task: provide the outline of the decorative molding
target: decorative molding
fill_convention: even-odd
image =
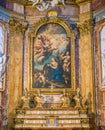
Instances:
[[[0,9],[0,20],[4,21],[9,22],[11,16],[12,15],[8,13],[2,9]]]
[[[96,42],[97,55],[96,53],[97,57],[97,67],[96,65],[97,73],[98,81],[97,82],[97,86],[98,86],[100,91],[105,92],[105,88],[102,88],[102,63],[101,59],[102,61],[101,56],[101,39],[100,41],[101,37],[100,38],[101,35],[100,34],[102,30],[105,25],[105,20],[101,20],[103,21],[97,22],[95,30],[96,34],[96,38],[95,36],[97,43]]]
[[[12,16],[9,23],[10,27],[10,31],[13,32],[20,33],[24,34],[27,28],[27,22],[25,21],[20,21],[17,19],[13,17]]]
[[[32,28],[29,34],[30,36],[36,37],[36,35],[39,28],[41,27],[42,25],[44,25],[44,24],[55,23],[60,25],[63,26],[67,33],[68,36],[69,37],[71,36],[74,39],[75,38],[75,34],[74,32],[67,23],[66,21],[63,20],[63,19],[57,17],[51,17],[51,18],[49,17],[44,18],[37,23],[34,24],[34,26]],[[51,10],[52,11],[52,10]],[[49,13],[48,14],[49,14]],[[49,15],[48,15],[49,16]]]
[[[33,5],[31,4],[33,3],[28,0],[8,0],[9,2],[18,3],[25,5]],[[72,4],[76,2],[76,0],[66,0],[65,3],[66,4]],[[48,0],[46,1],[50,1],[52,0]]]
[[[54,93],[50,91],[51,92],[49,96],[48,95],[50,93],[47,93],[47,95],[44,93],[39,90],[41,92],[37,93],[29,92],[26,88],[24,91],[24,96],[20,97],[18,100],[18,105],[16,109],[16,115],[15,115],[13,128],[17,129],[28,128],[32,127],[30,128],[36,129],[40,128],[41,129],[45,128],[46,129],[50,128],[63,129],[61,130],[68,129],[77,128],[77,129],[81,128],[86,129],[84,128],[90,129],[88,128],[93,127],[94,121],[93,122],[94,117],[92,115],[90,110],[91,106],[91,97],[87,97],[87,98],[81,96],[80,89],[77,89],[76,92],[72,93],[67,93],[65,96],[65,90],[64,90],[59,93],[54,94]],[[23,105],[22,103],[23,100]]]
[[[93,13],[94,12],[90,11],[79,15],[79,19],[81,23],[82,23],[89,20],[93,18]]]
[[[88,21],[84,21],[84,23],[78,25],[78,29],[79,29],[81,35],[85,35],[91,33],[93,29],[93,21],[91,20],[86,20]]]
[[[98,22],[104,19],[105,19],[105,8],[104,8],[99,11],[93,13],[93,17],[95,20],[95,22]]]
[[[72,89],[69,91],[75,90],[76,85],[75,76],[76,76],[75,73],[75,43],[76,35],[75,33],[71,28],[64,20],[57,17],[47,17],[43,19],[37,23],[33,26],[29,33],[30,41],[30,48],[29,46],[30,50],[30,52],[29,61],[30,59],[29,64],[29,90],[32,90],[32,59],[33,53],[32,55],[33,49],[33,45],[32,47],[34,40],[34,38],[36,38],[38,30],[44,25],[49,24],[57,24],[63,27],[67,33],[67,37],[71,39],[71,62],[72,60],[71,65],[71,76],[72,74],[71,79],[71,84],[72,82],[71,87]],[[33,92],[35,90],[34,88]]]
[[[86,13],[90,11],[91,9],[91,4],[89,3],[84,4],[86,5],[81,5],[80,8],[80,14]]]

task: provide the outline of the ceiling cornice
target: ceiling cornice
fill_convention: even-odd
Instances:
[[[97,0],[65,0],[65,3],[68,4],[80,4],[88,2],[95,2]],[[19,3],[25,5],[33,5],[31,4],[33,3],[28,0],[6,0],[13,3]],[[51,1],[49,0],[43,0],[46,1]]]
[[[18,3],[24,5],[33,5],[31,4],[33,3],[28,0],[6,0],[12,3]],[[65,2],[67,5],[72,4],[76,4],[76,0],[65,0]],[[50,0],[43,0],[46,1],[52,1]]]

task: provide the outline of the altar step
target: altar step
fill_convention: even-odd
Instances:
[[[88,111],[85,109],[71,109],[65,110],[67,109],[63,110],[62,109],[60,110],[47,110],[47,109],[41,110],[33,109],[35,110],[31,109],[31,110],[26,109],[28,110],[24,109],[26,110],[21,109],[17,109],[16,111],[16,115],[14,120],[15,126],[15,128],[90,128],[93,124],[92,120],[92,116],[88,116]]]

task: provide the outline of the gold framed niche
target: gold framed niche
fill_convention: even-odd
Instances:
[[[97,81],[98,91],[101,93],[97,95],[99,99],[99,95],[102,99],[102,102],[98,104],[100,105],[98,106],[102,106],[97,108],[99,109],[103,112],[100,114],[101,119],[104,115],[105,117],[105,101],[104,103],[105,99],[105,87],[102,86],[103,79],[102,75],[102,71],[105,71],[105,70],[102,69],[102,54],[101,50],[102,52],[101,47],[101,43],[102,45],[101,40],[101,33],[103,29],[105,26],[105,19],[103,20],[98,23],[97,24],[95,29],[96,35],[96,42],[97,40],[96,44],[97,54],[96,52],[97,56],[97,69],[96,67],[98,78],[98,83]],[[105,122],[105,119],[103,119],[104,120]],[[101,123],[100,125],[102,125]]]
[[[98,74],[99,84],[97,85],[101,86],[98,88],[102,91],[105,91],[105,88],[103,87],[102,86],[102,70],[103,72],[102,67],[102,63],[101,50],[101,34],[102,30],[105,26],[104,20],[101,24],[100,22],[98,26],[97,24],[97,34],[96,32],[97,36],[96,34],[97,38],[97,45],[96,46],[98,50],[97,53],[97,59],[98,63],[97,63],[99,67],[97,68],[98,70]]]
[[[54,92],[61,92],[65,90],[65,91],[70,92],[75,91],[76,87],[76,83],[75,79],[76,81],[75,72],[75,41],[76,37],[74,32],[70,27],[64,20],[57,17],[58,16],[49,17],[49,16],[35,24],[31,30],[30,31],[30,44],[29,59],[29,91],[36,92],[38,93],[40,91],[46,92],[48,93],[53,91]],[[39,88],[33,88],[33,76],[34,78],[33,69],[33,64],[34,60],[33,57],[34,53],[33,50],[36,38],[37,40],[38,38],[37,39],[38,33],[40,30],[40,29],[46,26],[50,26],[51,25],[55,25],[59,26],[64,29],[67,35],[67,39],[68,38],[71,45],[70,48],[70,62],[71,60],[70,66],[70,70],[71,78],[70,76],[71,85],[68,87],[63,87],[59,88],[59,87],[57,88],[53,86],[53,88],[51,83],[51,87],[45,88],[47,87]],[[55,85],[54,83],[53,85]]]

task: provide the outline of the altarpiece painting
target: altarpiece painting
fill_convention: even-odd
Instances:
[[[33,88],[51,88],[52,86],[55,88],[70,88],[71,86],[71,50],[70,37],[69,39],[65,30],[61,25],[54,23],[50,23],[42,26],[41,26],[37,32],[37,35],[34,41],[33,50]]]

